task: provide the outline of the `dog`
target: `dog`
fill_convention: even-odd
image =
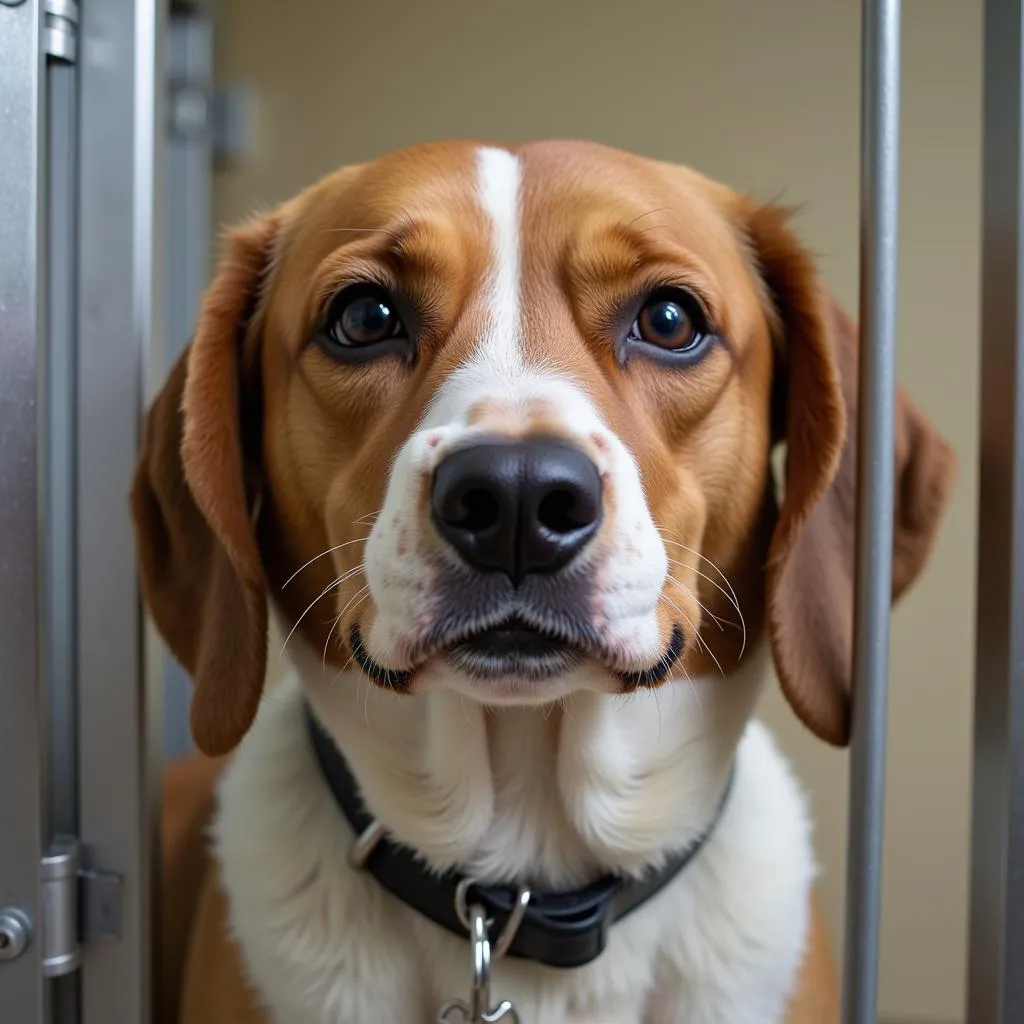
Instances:
[[[693,171],[584,142],[539,142],[515,147],[453,141],[420,145],[331,174],[295,198],[231,231],[191,343],[149,411],[132,495],[143,595],[165,640],[196,682],[190,719],[197,745],[209,755],[229,755],[211,831],[219,897],[257,1018],[284,1024],[513,1020],[546,1024],[764,1024],[835,1019],[835,993],[802,1005],[801,971],[821,938],[813,907],[816,868],[807,800],[787,761],[753,711],[772,666],[795,715],[825,743],[849,741],[856,457],[857,335],[778,205],[759,203]],[[901,390],[895,416],[894,602],[922,572],[948,499],[956,464],[949,446]],[[264,695],[270,627],[286,635],[281,681]],[[785,445],[785,470],[777,480],[771,455]]]

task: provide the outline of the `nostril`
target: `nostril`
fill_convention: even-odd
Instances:
[[[553,533],[568,534],[591,524],[594,518],[592,512],[584,507],[587,503],[580,500],[579,494],[570,489],[557,489],[550,492],[542,498],[538,506],[537,514],[540,525]]]
[[[446,514],[445,519],[452,526],[473,533],[480,533],[497,525],[501,516],[500,504],[497,498],[491,491],[481,488],[473,488],[463,492],[456,504],[453,515]]]

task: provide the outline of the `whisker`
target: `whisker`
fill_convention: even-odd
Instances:
[[[690,618],[683,610],[666,596],[662,594],[662,599],[680,614],[693,631],[696,642],[701,645],[717,666],[720,673],[724,678],[725,673],[709,645],[703,639]]]
[[[369,584],[366,584],[356,592],[339,614],[339,620],[343,618],[345,614],[348,610],[359,597],[359,604],[369,596]],[[363,567],[361,564],[358,568],[361,570]]]
[[[660,686],[652,688],[652,690],[658,715],[658,743],[661,743],[663,732],[663,727],[662,710],[660,704],[659,694]]]
[[[337,628],[341,621],[341,616],[339,615],[334,619],[326,639],[323,651],[322,666],[322,671],[326,671],[326,657],[334,631]]]
[[[703,718],[703,709],[701,699],[695,683],[689,673],[684,668],[683,672],[698,707],[698,711],[701,718]]]
[[[333,590],[337,588],[362,569],[362,562],[361,564],[349,570],[333,581],[309,604],[293,625],[281,647],[278,660],[280,661],[290,640],[307,614],[320,600]]]
[[[383,506],[374,512],[365,515],[354,521],[352,525],[371,525],[364,521],[371,519],[376,520],[383,511]]]
[[[348,670],[354,659],[354,654],[352,654],[342,667],[338,671],[334,676],[331,682],[332,687]]]
[[[738,624],[729,619],[725,619],[712,612],[699,598],[696,592],[673,575],[667,574],[666,581],[677,586],[693,599],[700,609],[723,631],[725,626],[740,628]],[[683,563],[669,559],[670,563],[690,568]]]
[[[741,660],[745,651],[747,640],[747,630],[744,616],[740,607],[737,595],[729,579],[711,559],[680,541],[670,539],[663,537],[663,541],[668,544],[673,544],[703,560],[717,573],[728,588],[728,593],[715,581],[694,567],[688,566],[693,572],[713,585],[728,599],[737,612],[740,619],[740,627],[742,631],[741,647],[739,656]],[[663,528],[657,528],[660,534]]]
[[[349,607],[358,599],[356,607],[369,597],[369,585],[360,588],[338,616],[332,629],[339,625]],[[349,658],[331,681],[332,686],[348,669],[355,657],[354,650]],[[326,657],[326,646],[325,651],[324,668]]]
[[[692,570],[696,575],[705,580],[718,590],[739,612],[738,602],[730,583],[728,592],[716,581],[688,563],[675,559],[666,559],[672,564]],[[713,567],[729,584],[727,579],[710,559],[700,553],[676,541],[666,540],[666,543],[673,544],[693,553]]]
[[[283,585],[282,589],[287,586],[305,569],[316,561],[341,549],[356,543],[367,541],[369,535],[362,537],[347,541],[329,548],[312,558],[293,573]]]
[[[738,605],[738,600],[734,589],[730,581],[724,572],[709,558],[701,552],[687,545],[678,539],[679,535],[673,531],[666,531],[661,528],[657,528],[660,533],[668,532],[673,534],[677,539],[671,540],[667,540],[667,542],[673,544],[694,555],[707,563],[720,577],[727,588],[734,604]],[[709,578],[709,582],[713,582]]]
[[[278,658],[279,662],[283,656],[288,643],[305,616],[316,604],[334,588],[344,582],[341,576],[333,581],[312,601],[298,618],[291,628],[281,647]]]

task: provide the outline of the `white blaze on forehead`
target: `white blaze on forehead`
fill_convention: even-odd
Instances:
[[[519,207],[520,165],[516,156],[504,150],[483,147],[478,153],[477,167],[479,199],[490,224],[491,258],[488,277],[482,294],[486,327],[476,355],[496,376],[507,377],[511,383],[521,372],[522,365],[520,319],[520,252]]]
[[[468,359],[451,374],[431,403],[421,427],[452,425],[463,422],[473,404],[483,398],[502,398],[511,402],[521,398],[528,378],[522,346],[520,281],[521,275],[519,207],[521,169],[518,157],[504,150],[488,147],[477,150],[476,198],[487,222],[488,259],[486,276],[475,302],[481,325],[480,333]]]

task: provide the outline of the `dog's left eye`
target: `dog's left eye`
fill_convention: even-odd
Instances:
[[[371,283],[361,283],[342,289],[330,302],[327,311],[314,335],[314,340],[321,351],[337,362],[354,364],[370,362],[396,354],[410,364],[416,360],[416,347],[398,310],[400,303],[384,287]]]
[[[633,323],[627,337],[627,341],[653,347],[666,355],[674,354],[692,356],[703,350],[713,334],[700,302],[690,293],[682,289],[671,288],[660,290],[648,296]]]
[[[371,285],[345,289],[332,301],[326,324],[326,333],[330,341],[340,346],[359,347],[378,344],[404,333],[403,325],[396,311],[394,302],[384,289]]]

